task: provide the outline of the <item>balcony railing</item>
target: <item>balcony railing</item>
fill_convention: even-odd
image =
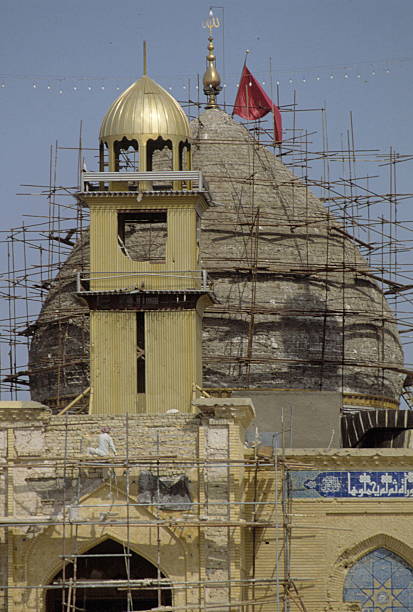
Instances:
[[[211,287],[208,277],[207,270],[191,271],[127,272],[102,272],[90,274],[78,272],[76,285],[78,293],[93,291],[108,291],[106,290],[126,291],[141,290],[140,286],[144,281],[145,285],[145,289],[152,290],[195,290],[209,291]]]
[[[110,183],[127,183],[127,190],[133,191],[164,190],[171,189],[204,191],[202,172],[198,171],[159,171],[137,172],[96,172],[82,171],[81,176],[81,192],[94,191],[106,191],[110,189]]]

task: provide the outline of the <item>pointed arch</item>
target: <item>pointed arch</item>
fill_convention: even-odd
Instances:
[[[356,588],[354,582],[350,586],[350,578],[346,584],[347,576],[351,575],[352,568],[360,567],[365,577],[368,573],[368,564],[376,560],[380,563],[380,558],[384,559],[385,564],[400,564],[400,567],[411,572],[412,579],[411,590],[411,596],[413,599],[413,549],[402,541],[388,534],[378,533],[358,543],[347,549],[340,555],[335,564],[329,577],[327,596],[330,601],[344,601],[351,602],[350,596],[354,596],[355,592],[345,591],[346,588]],[[409,581],[404,573],[405,578],[404,589],[410,589]],[[410,591],[402,596],[405,597],[410,596]],[[365,560],[367,566],[363,568],[363,560]],[[375,551],[386,551],[377,553],[379,554],[374,555]],[[390,606],[389,611],[393,609]]]
[[[47,590],[45,600],[45,612],[61,612],[63,600],[69,607],[74,606],[78,609],[85,609],[92,611],[104,609],[114,611],[126,609],[128,599],[134,610],[148,609],[172,604],[172,593],[170,583],[165,580],[166,576],[156,565],[123,544],[110,537],[104,537],[100,543],[88,549],[73,560],[68,562],[52,577],[51,584],[56,585],[62,584],[61,588]],[[128,580],[162,580],[161,588],[151,585],[129,591],[124,589]],[[73,588],[69,586],[73,580]]]
[[[413,602],[413,569],[399,556],[385,548],[377,548],[360,558],[348,571],[344,582],[343,597],[344,602],[357,603],[371,611],[389,610],[389,612],[397,609],[412,610]]]
[[[61,524],[44,527],[28,544],[25,559],[25,565],[28,569],[27,580],[29,584],[50,585],[54,578],[62,569],[62,553],[67,555],[73,552],[82,554],[109,538],[122,545],[128,541],[132,551],[157,567],[172,585],[183,580],[195,580],[198,555],[198,548],[192,536],[192,531],[178,530],[162,525],[159,530],[161,554],[159,554],[157,538],[153,538],[153,529],[150,525],[156,518],[147,507],[131,505],[127,516],[125,492],[117,486],[104,482],[86,494],[79,500],[78,511],[87,521],[77,527],[76,535],[65,532]],[[102,504],[107,504],[109,494],[113,503],[118,504],[117,524],[106,524],[99,514]],[[27,608],[31,606],[44,612],[47,588],[41,591],[29,590],[23,595],[27,598]],[[174,591],[174,605],[186,605],[189,593]],[[132,521],[143,521],[142,525],[137,529],[131,529],[128,538],[127,517]],[[86,523],[89,518],[91,523]]]
[[[380,533],[372,536],[366,539],[347,550],[343,555],[341,555],[338,562],[343,564],[343,568],[348,568],[359,559],[377,548],[385,548],[399,556],[407,562],[408,564],[413,566],[413,549],[402,541],[388,534]]]

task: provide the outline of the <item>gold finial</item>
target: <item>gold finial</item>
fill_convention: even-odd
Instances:
[[[209,30],[208,44],[207,67],[203,77],[203,88],[204,94],[208,97],[206,108],[217,108],[216,97],[222,89],[220,85],[221,79],[216,67],[216,57],[214,54],[214,45],[212,33],[213,28],[218,28],[220,25],[219,19],[213,15],[212,9],[210,9],[208,18],[202,25],[203,28],[208,28]]]
[[[147,42],[145,41],[143,41],[143,75],[146,76],[147,74]]]

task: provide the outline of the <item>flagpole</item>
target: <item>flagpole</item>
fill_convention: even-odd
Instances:
[[[238,88],[240,87],[244,70],[246,66],[247,58],[250,51],[251,50],[247,49],[245,51],[245,55],[243,67],[241,72],[241,76],[238,84]],[[234,105],[233,108],[231,115],[233,118],[234,114]],[[248,102],[247,104],[247,109],[248,107]]]
[[[247,113],[249,110],[249,90],[248,92],[249,82],[246,86],[246,103]],[[246,67],[247,58],[250,51],[251,50],[247,49],[246,48],[245,53],[244,67]]]
[[[245,88],[246,100],[246,104],[247,114],[249,110],[249,99],[248,90],[249,84],[246,84]]]

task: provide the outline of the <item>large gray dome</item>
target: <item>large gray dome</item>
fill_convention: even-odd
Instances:
[[[209,271],[219,303],[207,312],[204,319],[204,387],[211,387],[333,390],[399,400],[404,376],[401,372],[403,357],[394,318],[379,287],[369,274],[368,266],[355,244],[317,198],[313,196],[282,162],[267,149],[253,140],[247,130],[222,111],[213,109],[205,112],[192,123],[193,143],[193,167],[202,170],[215,206],[203,218],[201,240],[202,266]],[[87,268],[89,248],[87,233],[82,243],[75,247],[51,290],[40,315],[30,351],[31,389],[33,399],[52,404],[61,396],[63,404],[88,386],[88,312],[73,293],[75,271]]]

